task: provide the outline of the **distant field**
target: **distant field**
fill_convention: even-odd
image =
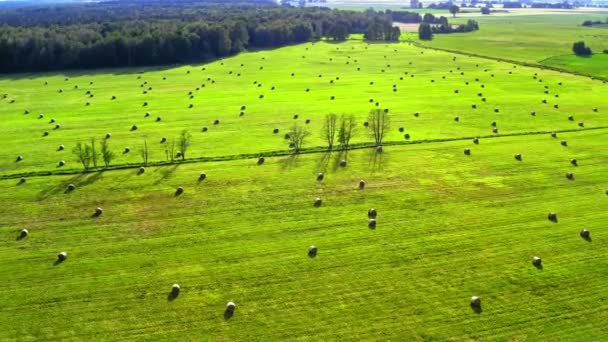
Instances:
[[[410,134],[410,141],[493,135],[490,123],[497,120],[500,134],[577,129],[581,120],[587,128],[608,125],[604,113],[608,108],[605,96],[607,85],[590,79],[481,59],[417,48],[407,44],[366,44],[358,40],[340,44],[322,43],[301,45],[269,51],[248,53],[206,65],[188,66],[153,71],[121,70],[86,73],[16,75],[0,79],[0,93],[7,93],[7,98],[0,100],[0,144],[10,147],[0,150],[0,175],[38,171],[57,171],[80,168],[71,152],[76,143],[96,138],[98,142],[111,132],[110,144],[118,155],[117,164],[141,164],[139,151],[146,139],[150,147],[150,161],[162,161],[166,158],[161,138],[176,139],[182,129],[188,129],[193,135],[190,158],[209,157],[288,150],[288,143],[283,137],[295,122],[306,126],[313,134],[305,147],[324,146],[320,133],[323,118],[327,113],[355,114],[361,129],[354,143],[370,142],[364,131],[363,122],[371,108],[389,109],[393,117],[393,128],[387,137],[388,141],[404,142],[404,133]],[[60,160],[66,161],[66,166],[58,167]],[[273,134],[273,128],[279,128],[279,134]],[[62,152],[57,149],[62,144],[66,147]],[[132,152],[121,153],[128,146]],[[403,125],[405,132],[397,131]],[[17,156],[24,159],[16,163]]]

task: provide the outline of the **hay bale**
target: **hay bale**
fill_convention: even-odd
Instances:
[[[61,252],[57,255],[57,257],[58,261],[61,262],[65,261],[67,258],[67,252],[63,251]]]
[[[316,180],[318,181],[322,181],[324,178],[324,174],[320,172],[317,175]]]
[[[459,122],[459,116],[455,116],[454,119],[455,122]]]
[[[141,174],[145,173],[145,167],[143,166],[141,166],[138,171],[139,174]]]
[[[515,154],[515,159],[519,161],[522,161],[522,155],[520,153],[516,153],[518,154]]]
[[[475,144],[479,144],[479,138],[475,137],[473,140],[474,145]]]
[[[415,112],[414,115],[415,117],[419,117],[420,112],[419,114],[419,112]]]
[[[481,307],[481,300],[480,298],[476,296],[472,296],[470,300],[470,305],[477,308]]]
[[[469,148],[465,148],[464,150],[464,154],[467,155],[471,155],[471,150]]]
[[[363,180],[360,180],[358,184],[359,189],[362,190],[365,188],[366,184],[367,183]]]
[[[64,160],[60,160],[62,161],[59,161],[58,166],[60,167],[64,166],[66,162]]]
[[[130,147],[125,147],[124,151],[122,152],[125,154],[129,153],[130,151]]]
[[[160,116],[156,118],[156,122],[160,122],[162,119]]]
[[[29,232],[27,229],[22,229],[20,232],[19,239],[22,239],[28,236]]]
[[[590,232],[586,229],[582,229],[580,232],[580,236],[585,239],[589,239],[590,237]]]
[[[16,161],[19,162],[23,160],[23,156],[19,155],[16,157]]]
[[[95,216],[99,216],[103,213],[103,209],[99,207],[98,206],[95,210],[95,214],[94,214]]]
[[[55,119],[54,118],[50,118],[52,119],[48,122],[51,123],[55,123]]]
[[[183,194],[184,190],[183,187],[179,186],[180,187],[177,187],[175,192],[175,196],[179,196],[179,195]]]
[[[262,156],[261,155],[258,159],[257,163],[258,165],[262,165],[265,161],[265,158]]]
[[[43,131],[43,136],[48,136],[49,134],[48,130],[47,132],[46,130],[44,133]]]
[[[62,151],[66,148],[65,147],[62,143],[60,146],[59,144],[58,151]]]
[[[496,121],[492,121],[491,124],[492,127],[497,127],[497,125]]]
[[[284,139],[287,140],[291,138],[291,135],[288,133],[287,132],[284,136]]]
[[[495,113],[498,113],[499,111],[498,107],[497,109],[496,107],[494,110]]]
[[[189,104],[188,108],[190,109],[194,107],[194,105],[193,104]]]
[[[369,126],[369,122],[368,121],[364,121],[363,125],[365,126],[363,127],[368,127]]]
[[[569,180],[573,180],[574,178],[574,177],[573,173],[569,172],[566,173],[566,178]]]
[[[207,132],[208,130],[208,126],[207,128],[206,126],[202,128],[202,132]]]
[[[593,110],[594,112],[598,112],[598,108],[596,107],[594,107]]]
[[[293,119],[298,119],[299,117],[299,115],[298,114],[294,114],[293,117]]]
[[[56,130],[61,128],[61,125],[60,124],[56,124],[54,128]]]
[[[26,178],[25,177],[21,177],[19,181],[19,184],[24,184],[26,182]]]
[[[558,221],[557,214],[554,212],[550,212],[547,217],[548,219],[549,220],[553,222],[557,222]]]
[[[559,105],[558,104],[554,104],[553,108],[554,107],[556,109],[560,108],[559,107]]]
[[[574,116],[573,115],[569,115],[568,118],[569,121],[574,121]]]
[[[492,131],[494,132],[492,133],[498,133],[498,128],[496,127],[494,127]]]
[[[136,131],[138,129],[137,125],[132,125],[131,129],[129,130],[132,131]]]
[[[105,138],[107,139],[111,138],[111,133],[106,133]]]
[[[214,125],[218,125],[220,122],[220,120],[219,119],[215,119],[213,123]]]
[[[273,134],[278,134],[279,132],[279,128],[274,128],[273,130]]]
[[[375,208],[372,208],[368,209],[368,218],[374,218],[374,220],[377,216],[377,210]]]
[[[204,181],[206,178],[206,174],[205,172],[201,172],[198,178],[198,181]]]
[[[382,145],[378,145],[376,148],[376,153],[382,153],[383,151],[383,149]]]
[[[165,143],[167,141],[166,137],[162,137],[160,141],[160,143]]]
[[[533,110],[530,114],[532,115],[530,116],[536,116],[536,112],[534,111]]]
[[[148,102],[144,102],[143,104],[143,108],[144,107],[148,106]]]
[[[474,109],[478,108],[477,107],[476,104],[472,104],[471,108],[472,107]]]
[[[570,163],[575,166],[579,166],[578,165],[577,159],[570,159]]]
[[[534,266],[538,267],[542,265],[542,259],[539,257],[538,256],[534,256],[532,262]]]
[[[314,202],[314,206],[316,207],[320,207],[322,205],[322,201],[321,199],[317,197],[318,198],[315,198]]]
[[[404,138],[407,140],[411,139],[410,138],[410,134],[406,133],[405,135],[404,133]]]
[[[347,165],[347,161],[343,159],[343,160],[340,161],[339,165],[342,167],[346,167]]]
[[[375,229],[377,224],[376,220],[372,218],[368,220],[368,228],[373,229]]]
[[[228,302],[226,306],[226,312],[233,313],[236,307],[235,303],[231,302]]]
[[[582,128],[584,127],[584,121],[583,123],[582,121],[578,123],[578,126]]]
[[[307,118],[305,121],[306,124],[310,124],[310,118]]]
[[[566,146],[564,147],[568,146],[567,141],[566,140],[562,140],[560,144],[563,146]]]
[[[171,296],[174,298],[178,296],[180,292],[180,288],[179,284],[173,284],[171,288]]]
[[[175,156],[176,158],[180,158],[182,157],[182,153],[181,151],[177,151]]]
[[[556,132],[552,132],[551,135],[552,138],[557,138],[557,133]]]
[[[400,126],[398,130],[400,131],[398,132],[404,132],[404,127],[402,126],[401,127]]]
[[[241,115],[241,117],[245,115],[245,112],[241,111],[239,114],[240,117]]]

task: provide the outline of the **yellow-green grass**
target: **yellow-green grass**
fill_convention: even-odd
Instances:
[[[110,145],[118,155],[113,164],[142,163],[138,151],[146,138],[150,149],[150,161],[166,160],[161,138],[176,139],[182,129],[187,129],[193,134],[192,145],[187,154],[188,158],[264,153],[289,149],[284,135],[295,122],[305,126],[304,119],[311,118],[308,128],[313,134],[304,147],[322,146],[321,129],[323,118],[327,113],[352,114],[358,118],[359,132],[353,143],[371,142],[362,125],[368,113],[379,102],[378,108],[388,108],[392,117],[392,128],[385,140],[403,143],[405,132],[411,135],[410,141],[492,135],[491,122],[496,120],[500,134],[577,129],[580,121],[588,128],[607,126],[606,85],[588,78],[414,47],[406,43],[369,45],[359,40],[340,44],[324,43],[298,45],[275,50],[247,53],[204,65],[175,67],[145,71],[128,69],[46,74],[23,74],[6,76],[0,80],[0,93],[8,93],[7,98],[0,101],[0,145],[0,173],[6,176],[35,171],[78,170],[80,166],[70,151],[76,144],[96,137],[98,145],[107,133],[111,133]],[[242,105],[246,106],[244,117],[239,116]],[[122,154],[125,147],[130,147],[131,153]],[[67,161],[65,166],[57,167],[60,160]],[[273,128],[280,128],[280,134],[273,134]],[[132,125],[138,125],[138,130],[130,131]],[[66,150],[56,151],[62,143]],[[94,97],[87,97],[86,91],[91,91]],[[23,161],[16,162],[17,156],[23,156]],[[215,119],[221,120],[219,125],[213,125]],[[200,132],[205,125],[209,132]],[[191,90],[195,98],[188,99]],[[397,131],[402,125],[406,132]],[[154,88],[145,95],[147,87]],[[159,115],[163,121],[154,122]],[[56,123],[62,126],[53,130]]]
[[[606,20],[608,12],[592,12],[586,13],[574,12],[570,14],[514,15],[498,15],[480,16],[464,13],[459,15],[453,22],[462,22],[471,17],[480,23],[480,30],[472,33],[441,35],[435,35],[432,41],[423,43],[430,46],[456,50],[486,56],[539,64],[561,68],[565,70],[598,76],[608,77],[608,72],[606,55],[602,55],[603,50],[608,49],[608,30],[601,27],[581,27],[582,22],[586,20]],[[593,58],[575,57],[572,51],[572,43],[583,40],[596,54]]]
[[[478,146],[469,140],[385,147],[385,153],[374,155],[373,149],[352,151],[347,156],[318,154],[271,158],[259,167],[254,159],[148,168],[141,176],[134,170],[118,170],[85,175],[31,177],[21,186],[13,179],[0,181],[0,216],[1,340],[163,339],[168,340],[447,340],[491,339],[520,340],[605,340],[608,334],[607,242],[608,198],[608,156],[605,152],[608,129],[563,133],[553,139],[549,134],[481,139]],[[378,226],[374,231],[367,228],[367,209],[378,209]],[[473,294],[482,298],[482,313],[475,313],[468,304]],[[229,300],[237,304],[234,317],[224,320],[224,307]],[[181,284],[181,295],[171,302],[167,297],[173,283]],[[320,249],[314,260],[306,255],[310,244]],[[543,270],[533,267],[532,256],[543,258]],[[66,250],[68,259],[56,265],[56,254]],[[578,235],[583,227],[591,231],[591,242]],[[558,224],[546,220],[549,211],[558,213]],[[30,230],[28,238],[16,240],[21,228]],[[312,207],[315,196],[323,199],[322,208]],[[76,185],[75,192],[63,193],[68,182]],[[91,217],[96,206],[105,209],[100,217]],[[365,191],[357,190],[360,178],[368,182]],[[314,178],[320,170],[327,176],[321,183]],[[180,197],[173,194],[178,185],[186,189]],[[200,171],[208,173],[206,181],[197,182]],[[344,157],[349,161],[344,169],[336,164]],[[566,180],[565,172],[574,172],[575,180]],[[569,158],[578,158],[579,167],[571,166]],[[523,153],[522,161],[514,160],[515,153]],[[471,148],[471,156],[464,156],[464,148]],[[559,140],[568,140],[568,147],[561,146]]]

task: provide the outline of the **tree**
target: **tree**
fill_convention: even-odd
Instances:
[[[298,125],[299,124],[294,124],[289,133],[289,137],[290,145],[294,150],[297,154],[301,150],[304,144],[306,138],[311,135],[310,132],[303,127]]]
[[[481,14],[485,15],[489,15],[490,13],[490,8],[486,7],[481,7]]]
[[[183,130],[180,134],[179,141],[179,146],[182,160],[185,160],[186,152],[191,143],[191,135],[187,130]]]
[[[386,134],[390,128],[390,118],[386,110],[378,109],[372,109],[368,116],[368,127],[370,131],[370,135],[374,140],[377,146],[381,145],[384,138]]]
[[[72,152],[77,158],[78,161],[82,164],[84,169],[87,170],[89,169],[91,160],[91,147],[88,145],[78,142],[74,148]]]
[[[456,13],[458,13],[460,9],[459,6],[455,5],[451,5],[449,9],[449,11],[453,16],[454,18],[456,15]]]
[[[433,36],[432,28],[431,27],[429,23],[421,23],[419,27],[419,32],[418,32],[420,41],[421,40],[432,40]]]
[[[101,155],[105,165],[107,167],[109,166],[114,157],[114,153],[109,149],[109,144],[107,139],[103,139],[101,143]]]
[[[337,114],[326,114],[325,119],[322,130],[322,135],[325,141],[327,142],[329,151],[333,148],[337,127],[336,128],[337,118]]]
[[[144,143],[142,148],[140,152],[140,154],[142,158],[144,166],[147,166],[148,164],[148,155],[149,157],[148,151],[147,140],[144,139]]]
[[[96,142],[95,138],[91,138],[91,158],[93,165],[94,168],[98,168],[97,167],[98,154],[95,147],[96,146]]]
[[[356,121],[354,115],[350,115],[348,116],[342,115],[340,119],[340,126],[338,134],[338,141],[342,149],[348,149],[350,141],[356,132]]]
[[[579,41],[574,43],[572,49],[575,54],[579,56],[588,56],[592,54],[592,52],[590,48],[586,46],[584,42],[583,41]]]

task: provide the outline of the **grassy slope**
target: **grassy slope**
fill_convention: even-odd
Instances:
[[[85,176],[34,177],[19,187],[14,180],[1,180],[0,202],[12,205],[0,207],[1,227],[0,276],[3,280],[0,339],[130,338],[203,339],[215,340],[308,338],[313,339],[463,339],[476,338],[601,340],[606,338],[608,268],[605,223],[608,218],[608,198],[605,194],[608,159],[605,150],[608,130],[561,134],[556,140],[547,135],[483,139],[478,146],[469,141],[390,147],[385,154],[374,156],[368,149],[350,152],[345,170],[335,165],[342,156],[320,154],[270,159],[261,167],[251,160],[151,168],[139,176],[133,171],[113,171]],[[366,212],[371,207],[379,209],[378,229],[368,230]],[[471,294],[483,297],[483,313],[475,314],[467,304]],[[229,299],[237,303],[236,316],[225,322],[222,309]],[[177,281],[183,292],[174,302],[167,301],[168,288]],[[59,250],[68,251],[69,259],[61,265],[52,265]],[[320,247],[317,259],[308,259],[305,251],[311,243]],[[530,264],[534,254],[544,258],[544,270],[537,270]],[[592,231],[592,242],[583,241],[577,234],[582,227]],[[23,241],[14,241],[19,230],[26,226],[32,234]],[[560,223],[554,224],[545,219],[548,211],[557,211]],[[62,193],[69,181],[78,185],[74,193]],[[366,191],[355,190],[361,177],[369,183]],[[312,201],[317,195],[325,201],[321,208],[313,208]],[[105,208],[99,219],[90,216],[96,206]],[[326,181],[314,181],[317,171],[326,171]],[[186,188],[182,197],[172,196],[177,185]],[[202,170],[209,178],[199,185],[196,180]],[[574,171],[576,180],[568,182],[563,174]],[[570,166],[572,156],[580,161],[580,167]],[[559,139],[568,139],[570,147],[559,146]],[[463,156],[463,148],[472,148],[472,156]],[[523,152],[523,163],[512,157]]]
[[[602,28],[591,28],[579,26],[585,20],[605,20],[606,13],[593,13],[581,14],[577,13],[568,15],[560,14],[547,14],[531,16],[527,15],[517,16],[492,16],[474,17],[480,24],[481,29],[475,33],[446,35],[435,35],[433,41],[427,44],[431,46],[452,49],[489,56],[512,59],[527,62],[538,63],[563,68],[567,70],[608,77],[607,59],[600,53],[608,47],[608,31]],[[584,40],[598,55],[591,59],[572,56],[572,42]],[[467,15],[461,14],[461,20],[465,19]]]
[[[309,129],[314,133],[307,146],[319,146],[323,144],[319,133],[324,115],[330,112],[355,114],[361,124],[374,104],[368,100],[380,101],[380,108],[388,108],[393,117],[393,129],[386,139],[393,141],[404,141],[403,135],[396,128],[403,125],[414,140],[456,138],[491,134],[490,121],[498,121],[500,133],[576,129],[577,121],[584,121],[587,128],[608,125],[604,115],[606,86],[600,82],[565,74],[520,67],[482,59],[459,56],[452,61],[453,54],[419,49],[404,43],[368,45],[356,40],[341,44],[320,43],[294,46],[271,51],[248,53],[204,66],[187,66],[138,74],[136,70],[120,70],[89,74],[70,74],[67,82],[62,75],[15,75],[0,80],[0,93],[9,93],[8,97],[0,101],[0,144],[6,147],[0,151],[0,173],[7,174],[40,170],[57,170],[60,159],[67,162],[63,169],[80,168],[70,151],[76,143],[95,137],[99,141],[108,132],[112,132],[111,145],[119,156],[115,163],[140,163],[139,151],[144,139],[148,139],[151,160],[165,160],[164,146],[159,143],[161,137],[176,138],[182,129],[188,129],[194,134],[190,157],[216,156],[284,150],[288,146],[283,136],[294,122],[303,123],[306,117],[312,119]],[[144,82],[154,89],[146,95],[140,85]],[[370,141],[364,134],[359,134],[355,142]],[[52,117],[63,127],[53,131]],[[239,118],[240,106],[246,104],[245,116]],[[209,126],[209,133],[200,133],[202,126]],[[125,147],[131,147],[130,154],[120,154]],[[14,162],[18,154],[25,158],[21,163]],[[484,104],[478,96],[480,92],[488,99]],[[63,152],[56,151],[60,144],[67,146]],[[140,128],[134,132],[129,131],[134,123]],[[454,116],[460,116],[460,124],[453,123]],[[94,98],[86,97],[86,90],[92,91]],[[188,99],[188,91],[193,91],[195,99]],[[275,127],[280,128],[280,134],[271,133]],[[221,119],[218,126],[213,125],[213,119]],[[576,117],[574,122],[567,119],[572,113]],[[299,120],[292,119],[294,112],[299,114]],[[530,111],[536,111],[537,117],[530,117]],[[420,118],[414,118],[413,112],[420,112]],[[162,116],[162,122],[154,122],[157,116]],[[37,119],[40,113],[45,113],[44,119]],[[599,107],[599,112],[592,112],[592,107]],[[45,129],[51,134],[42,138]],[[395,83],[398,92],[391,91]],[[146,111],[152,115],[144,119]],[[550,94],[544,94],[546,85]]]

